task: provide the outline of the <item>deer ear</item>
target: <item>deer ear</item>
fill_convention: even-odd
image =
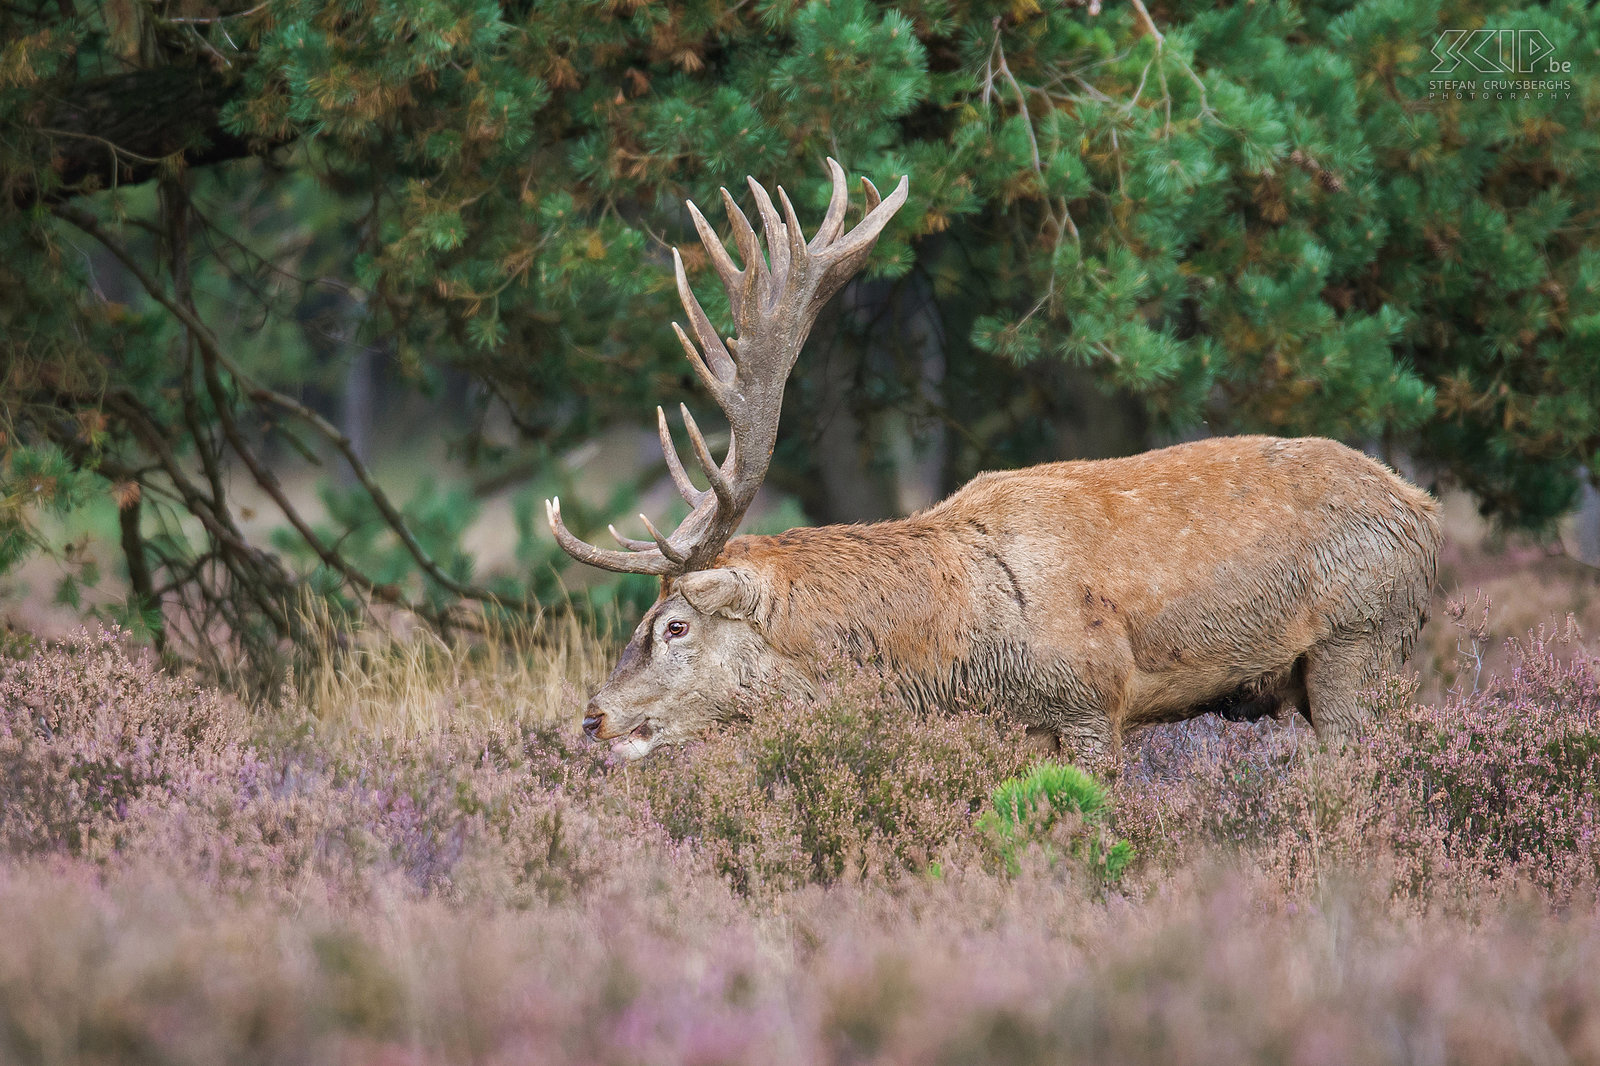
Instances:
[[[750,571],[733,568],[723,568],[691,572],[675,579],[674,586],[696,610],[704,614],[719,614],[729,618],[748,619],[754,615],[760,600],[759,578]]]

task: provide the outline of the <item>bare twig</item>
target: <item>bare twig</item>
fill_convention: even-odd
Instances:
[[[1142,26],[1155,40],[1158,50],[1165,44],[1165,38],[1154,22],[1148,10],[1142,0],[1129,0]]]
[[[161,21],[180,24],[219,24],[231,19],[243,18],[257,13],[271,6],[270,3],[262,3],[244,11],[208,17],[166,17]]]
[[[996,74],[1002,77],[1015,93],[1019,110],[1029,142],[1032,168],[1036,175],[1046,206],[1046,214],[1056,231],[1056,252],[1064,234],[1070,236],[1074,244],[1080,243],[1080,235],[1065,198],[1060,196],[1053,204],[1046,192],[1048,187],[1043,171],[1041,154],[1025,92],[1009,67],[1001,41],[1001,20],[997,17],[994,21],[995,38],[986,65],[983,99],[987,105],[991,85]]]
[[[486,589],[458,581],[443,571],[414,537],[403,517],[377,484],[347,437],[314,411],[276,391],[251,383],[249,377],[224,353],[214,334],[193,310],[176,301],[95,218],[67,204],[54,205],[51,211],[98,241],[123,263],[145,291],[189,330],[206,362],[216,362],[234,378],[253,402],[271,404],[296,415],[336,447],[345,458],[362,487],[370,494],[381,516],[426,575],[455,596],[535,615],[541,611],[538,605],[525,600],[507,600]],[[317,555],[363,591],[442,623],[449,620],[437,612],[405,602],[396,590],[392,596],[330,551],[291,507],[272,473],[252,455],[241,439],[229,433],[229,418],[223,417],[223,428],[235,452]],[[226,397],[213,397],[221,416],[227,409]]]
[[[49,127],[37,127],[38,132],[51,135],[90,141],[104,145],[115,157],[124,158],[151,165],[158,165],[172,157],[154,157],[146,156],[123,147],[101,136],[85,132],[65,130]]]
[[[1165,36],[1158,28],[1142,0],[1129,0],[1141,25],[1155,42],[1158,55],[1164,53]],[[1180,60],[1180,65],[1199,92],[1201,115],[1214,115],[1209,105],[1207,94],[1203,81],[1188,63]],[[1170,95],[1167,100],[1168,116],[1168,124],[1170,128]],[[1164,92],[1165,88],[1164,74],[1158,65],[1158,73],[1162,78]]]

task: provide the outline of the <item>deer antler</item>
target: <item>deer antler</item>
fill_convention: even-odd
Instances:
[[[687,203],[694,225],[727,292],[738,336],[724,344],[693,293],[677,249],[673,254],[678,291],[695,341],[675,321],[672,325],[696,374],[726,416],[732,430],[727,456],[717,464],[687,407],[679,405],[694,456],[711,487],[702,491],[692,484],[674,447],[664,410],[657,408],[660,440],[673,481],[692,513],[667,537],[641,514],[651,541],[633,540],[610,530],[625,550],[601,549],[576,538],[562,522],[559,499],[546,500],[547,518],[560,546],[575,559],[611,571],[673,576],[711,566],[738,525],[763,482],[771,459],[786,381],[820,309],[861,268],[885,225],[908,198],[908,178],[904,177],[886,200],[865,177],[866,214],[856,228],[843,232],[849,196],[843,169],[829,157],[833,191],[823,222],[808,244],[784,189],[777,189],[782,219],[765,189],[749,178],[766,238],[766,256],[751,224],[725,188],[721,192],[744,268],[737,268],[712,227],[693,203]]]

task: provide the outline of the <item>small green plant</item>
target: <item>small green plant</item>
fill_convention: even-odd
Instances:
[[[1045,761],[1038,764],[1024,776],[1006,779],[991,792],[990,809],[979,818],[978,827],[1012,873],[1019,872],[1019,857],[1030,844],[1039,843],[1053,857],[1054,847],[1066,838],[1068,855],[1085,863],[1107,885],[1118,882],[1135,853],[1128,840],[1112,840],[1104,824],[1109,807],[1106,789],[1089,773],[1077,767]]]

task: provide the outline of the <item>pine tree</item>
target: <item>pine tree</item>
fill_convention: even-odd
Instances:
[[[538,579],[479,587],[441,491],[391,502],[358,473],[319,528],[291,512],[273,545],[242,534],[224,471],[272,486],[268,449],[358,454],[306,401],[350,349],[327,346],[313,320],[329,314],[393,356],[417,388],[457,372],[509,406],[553,477],[553,457],[603,424],[694,393],[665,323],[676,314],[665,246],[694,244],[683,200],[709,205],[748,175],[788,188],[802,214],[821,211],[825,155],[884,186],[909,172],[914,196],[880,243],[870,274],[813,343],[845,343],[861,360],[847,400],[867,419],[914,406],[961,428],[943,465],[946,488],[983,466],[1058,456],[1055,428],[1082,380],[1137,403],[1156,434],[1243,430],[1321,434],[1405,451],[1507,521],[1539,525],[1569,506],[1580,471],[1600,469],[1600,167],[1600,29],[1580,3],[1396,0],[1286,4],[950,2],[555,2],[288,0],[213,5],[21,2],[0,10],[0,344],[5,360],[0,568],[41,547],[40,510],[114,499],[134,592],[128,612],[153,626],[177,602],[268,646],[294,626],[286,604],[302,587],[409,604],[443,621],[462,598],[537,600],[557,592],[534,547],[525,557]],[[1440,91],[1455,31],[1520,31],[1565,70],[1500,76],[1551,81],[1557,88],[1488,98]],[[802,361],[775,480],[817,484],[807,413],[832,400],[817,361]],[[717,317],[718,286],[698,284]]]

